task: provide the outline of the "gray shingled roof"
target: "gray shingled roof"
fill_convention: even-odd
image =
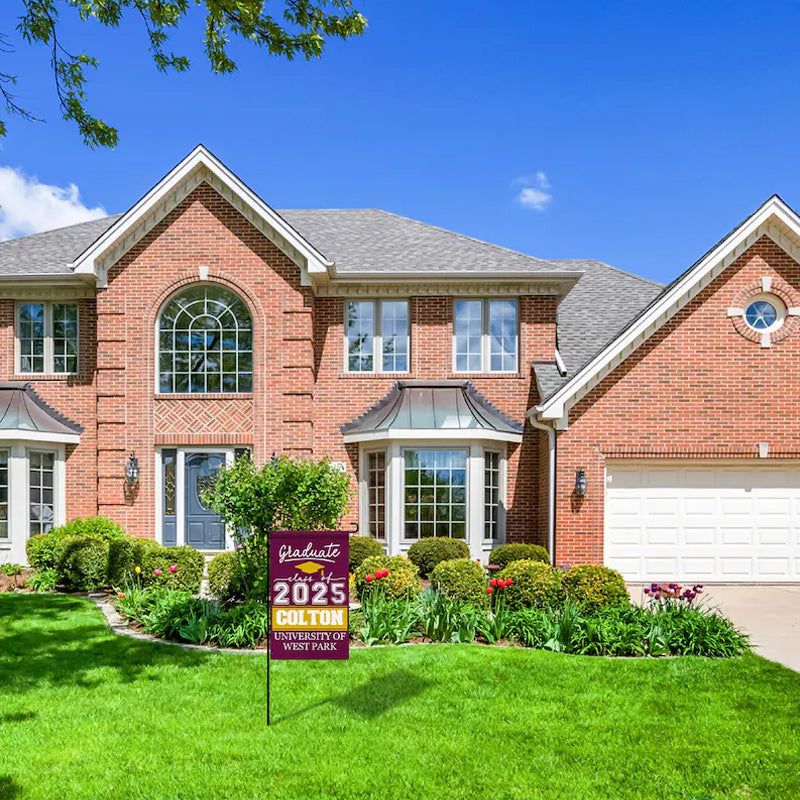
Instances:
[[[337,274],[358,274],[368,272],[476,272],[528,271],[532,273],[569,272],[568,268],[384,211],[367,209],[341,210],[314,209],[277,211],[328,259],[335,261]],[[0,275],[69,274],[69,264],[118,219],[118,215],[0,243]]]
[[[567,371],[562,377],[554,365],[537,364],[533,367],[543,400],[552,395],[622,331],[663,290],[664,286],[597,261],[581,260],[557,260],[550,262],[568,270],[583,271],[583,276],[560,303],[558,313],[558,346]]]
[[[348,435],[387,432],[392,429],[413,430],[488,430],[521,435],[523,428],[522,424],[509,418],[494,406],[467,380],[406,380],[396,382],[385,396],[358,418],[339,427],[341,432]]]

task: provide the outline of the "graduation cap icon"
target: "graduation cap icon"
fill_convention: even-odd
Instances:
[[[311,561],[306,561],[299,564],[295,565],[295,569],[299,570],[306,574],[311,575],[324,570],[324,565]],[[324,577],[324,572],[322,572],[322,573]]]

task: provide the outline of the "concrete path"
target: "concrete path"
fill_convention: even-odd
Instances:
[[[750,634],[756,653],[766,658],[780,663],[800,673],[800,584],[769,584],[753,585],[717,584],[705,586],[706,603],[720,608],[721,612],[732,620],[736,626]],[[638,603],[642,595],[642,585],[629,586],[632,599]]]

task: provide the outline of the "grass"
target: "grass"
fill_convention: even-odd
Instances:
[[[355,650],[349,662],[274,662],[273,667],[273,727],[266,728],[266,658],[255,655],[212,654],[114,636],[93,605],[70,596],[0,595],[0,800],[65,797],[71,800],[186,800],[193,798],[340,800],[433,797],[442,800],[488,797],[572,800],[639,800],[800,797],[797,756],[800,739],[800,675],[752,655],[721,662],[697,658],[613,660],[510,648],[450,645]]]

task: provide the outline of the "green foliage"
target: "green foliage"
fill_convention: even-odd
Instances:
[[[439,562],[431,572],[431,584],[443,595],[452,601],[459,603],[468,603],[477,607],[487,606],[488,596],[485,589],[487,585],[485,571],[481,565],[468,559],[457,558]]]
[[[57,569],[60,582],[70,589],[80,591],[88,591],[100,589],[107,585],[109,541],[100,538],[84,536],[66,536],[60,540],[57,557]]]
[[[420,589],[418,570],[404,555],[396,556],[371,556],[365,559],[355,572],[356,591],[359,598],[362,602],[366,602],[377,596],[382,596],[388,599],[397,599],[415,595]],[[388,569],[390,574],[385,578],[366,581],[368,575],[375,576],[376,571]]]
[[[348,475],[332,466],[328,461],[296,461],[284,456],[272,459],[259,469],[249,457],[238,458],[231,467],[220,469],[204,499],[237,533],[245,598],[264,602],[268,593],[266,581],[269,559],[269,533],[273,530],[318,530],[335,529],[347,506],[350,494]]]
[[[89,536],[109,541],[127,539],[127,534],[122,527],[105,516],[94,516],[72,519],[65,525],[51,530],[47,535],[82,536]]]
[[[412,544],[408,551],[408,557],[419,569],[420,575],[424,578],[428,578],[438,563],[449,560],[469,558],[469,548],[464,540],[447,537],[424,537]]]
[[[591,564],[580,564],[569,568],[562,576],[562,585],[567,597],[582,605],[589,610],[595,610],[602,607],[628,604],[630,599],[625,582],[621,575],[614,570],[604,566]]]
[[[224,552],[216,556],[208,563],[207,572],[210,592],[212,596],[224,603],[229,603],[243,600],[244,590],[241,571],[241,563],[237,552]]]
[[[373,556],[379,556],[384,554],[384,550],[382,544],[376,539],[370,536],[358,535],[350,535],[349,540],[349,568],[350,572],[354,572],[359,565],[368,557]]]
[[[46,534],[38,534],[28,539],[26,543],[26,551],[29,565],[37,569],[43,569],[56,568],[59,544],[64,537],[63,528],[57,528]]]
[[[204,556],[197,550],[188,546],[179,546],[165,547],[156,543],[156,547],[150,546],[140,548],[141,560],[138,564],[141,568],[141,579],[144,586],[161,587],[195,593],[199,592],[204,568]],[[174,572],[170,567],[175,567]]]
[[[25,585],[35,592],[46,592],[55,590],[58,582],[58,571],[54,568],[36,569],[26,580]]]
[[[513,561],[522,560],[530,560],[550,564],[550,558],[546,548],[534,544],[514,543],[499,545],[490,553],[489,563],[503,568]]]
[[[269,610],[262,604],[250,603],[225,609],[217,602],[194,597],[188,592],[161,587],[143,589],[130,589],[116,600],[117,609],[124,616],[138,623],[145,632],[162,638],[221,647],[240,648],[255,648],[268,636]]]
[[[131,582],[134,578],[134,561],[133,557],[134,539],[127,536],[122,539],[114,539],[109,541],[108,566],[108,583],[112,586],[122,586]]]
[[[1,573],[7,576],[17,576],[21,574],[23,570],[23,566],[21,564],[13,563],[3,563],[0,567],[0,573]]]
[[[366,28],[366,19],[352,7],[351,0],[287,0],[269,5],[280,13],[269,15],[264,0],[198,0],[194,4],[183,0],[159,0],[155,2],[140,0],[21,0],[24,11],[16,27],[26,42],[43,45],[50,54],[57,98],[63,118],[76,123],[85,143],[91,147],[115,147],[118,142],[118,130],[89,113],[86,106],[85,84],[88,70],[98,68],[98,60],[85,52],[77,52],[71,47],[65,47],[60,38],[59,11],[76,8],[80,19],[112,29],[120,27],[128,14],[142,23],[156,68],[161,71],[183,72],[190,68],[189,58],[169,50],[169,34],[188,24],[187,17],[196,5],[203,5],[205,18],[204,49],[213,73],[230,73],[238,68],[228,48],[233,37],[265,49],[268,54],[292,60],[299,55],[307,60],[320,57],[328,40],[360,36]],[[36,120],[32,113],[17,104],[12,91],[17,77],[0,72],[0,90],[8,112]],[[5,124],[0,122],[0,135],[5,135]],[[0,43],[7,46],[4,37]]]
[[[350,630],[353,637],[367,645],[382,644],[400,644],[409,640],[419,633],[419,614],[417,605],[408,598],[388,600],[381,594],[377,594],[360,609],[350,614]]]
[[[538,561],[525,559],[511,562],[497,575],[498,579],[512,579],[512,584],[503,589],[504,602],[512,609],[533,607],[542,608],[560,604],[564,596],[559,572],[548,564]]]
[[[429,588],[419,596],[419,626],[422,633],[433,641],[469,643],[475,639],[483,613],[469,604],[456,601],[435,590]]]

